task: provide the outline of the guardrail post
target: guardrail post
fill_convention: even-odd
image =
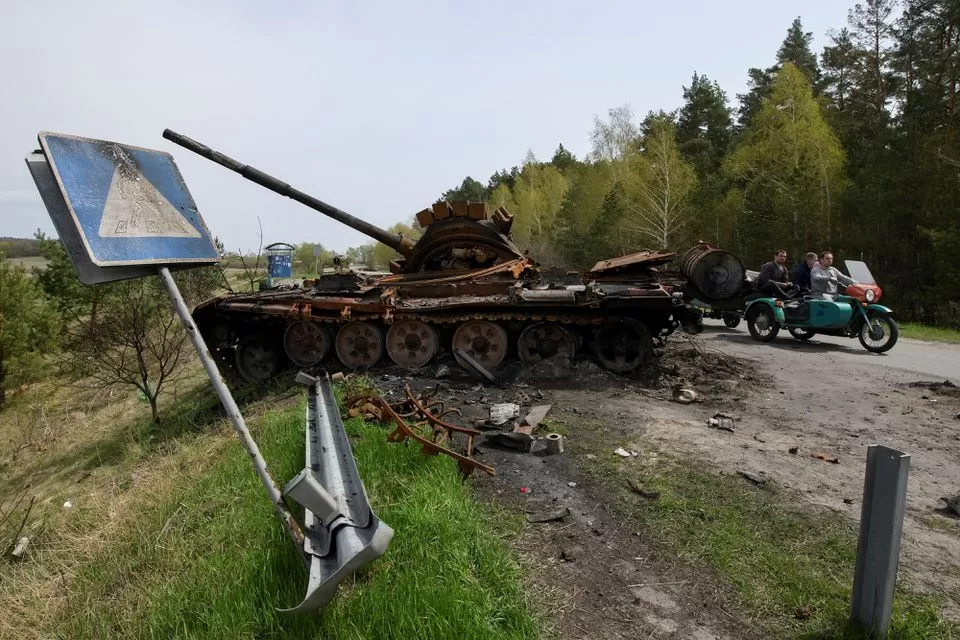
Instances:
[[[904,516],[910,455],[882,445],[870,445],[868,449],[856,566],[851,601],[851,622],[861,627],[876,638],[886,638],[890,626]]]

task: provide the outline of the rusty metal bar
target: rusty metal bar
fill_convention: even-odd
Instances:
[[[269,472],[257,445],[246,426],[245,421],[218,369],[213,358],[192,318],[189,310],[169,270],[162,266],[158,271],[162,283],[202,362],[213,387],[226,411],[242,443],[252,460],[257,473],[289,536],[298,550],[303,549],[304,537],[303,532],[291,513],[287,508],[279,489]]]

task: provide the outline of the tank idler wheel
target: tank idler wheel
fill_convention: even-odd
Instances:
[[[249,383],[256,385],[265,383],[281,369],[281,357],[277,346],[273,340],[258,334],[254,334],[244,338],[239,342],[236,353],[236,363],[237,369],[243,379]]]
[[[597,328],[594,335],[596,355],[602,366],[611,371],[623,374],[632,372],[644,365],[654,352],[651,334],[645,325],[630,318],[610,318],[601,326]]]
[[[284,350],[288,358],[296,365],[300,367],[311,367],[323,361],[329,354],[332,345],[328,330],[322,324],[304,320],[298,320],[288,326],[283,337]]]
[[[407,319],[393,323],[386,335],[386,350],[391,360],[398,365],[411,369],[418,369],[429,363],[439,351],[439,337],[435,328],[421,321],[413,319]]]
[[[355,370],[362,370],[370,368],[380,361],[384,352],[384,346],[383,333],[379,326],[373,323],[356,321],[348,323],[342,326],[338,332],[335,341],[335,347],[338,358],[347,368]]]
[[[457,355],[457,349],[462,350],[482,366],[489,371],[496,369],[503,361],[508,349],[508,338],[506,330],[499,324],[484,320],[471,320],[459,326],[455,332],[452,340],[454,355],[461,366],[468,370],[474,370]]]
[[[544,359],[556,356],[565,357],[572,360],[576,351],[576,337],[568,330],[559,324],[546,322],[539,322],[526,327],[519,336],[517,346],[519,358],[524,364],[534,364]]]

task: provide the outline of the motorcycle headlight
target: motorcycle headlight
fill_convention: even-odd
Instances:
[[[874,290],[870,289],[867,289],[865,293],[866,300],[871,303],[875,300],[876,296]]]

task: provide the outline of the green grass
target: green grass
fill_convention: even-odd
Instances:
[[[952,343],[960,343],[960,330],[948,328],[930,326],[917,323],[905,323],[900,324],[901,334],[903,337],[929,341]]]
[[[496,512],[471,500],[470,491],[448,458],[422,456],[418,447],[387,443],[385,428],[351,420],[346,424],[360,472],[377,515],[396,531],[387,553],[341,585],[336,599],[321,612],[307,615],[283,614],[277,608],[295,606],[303,597],[307,577],[239,443],[231,442],[224,455],[199,481],[166,500],[141,510],[121,541],[78,574],[71,583],[68,610],[59,632],[63,637],[250,638],[537,638],[540,624],[523,590],[521,570],[502,542],[524,526],[519,515]],[[254,434],[279,483],[292,476],[303,466],[303,405],[264,417]]]
[[[595,453],[598,459],[584,462],[583,468],[612,486],[625,513],[643,523],[644,535],[659,545],[665,559],[678,558],[681,564],[700,573],[704,565],[712,569],[719,582],[728,585],[742,611],[755,620],[770,638],[862,638],[846,625],[857,541],[855,528],[838,514],[801,505],[803,498],[770,484],[760,490],[741,477],[713,472],[699,464],[661,453],[654,459],[645,457],[623,459],[613,456],[596,428],[575,428],[574,453]],[[897,596],[890,638],[896,640],[937,640],[955,637],[957,628],[938,618],[935,600],[903,594]],[[630,482],[661,493],[659,501],[642,500],[627,488]]]

